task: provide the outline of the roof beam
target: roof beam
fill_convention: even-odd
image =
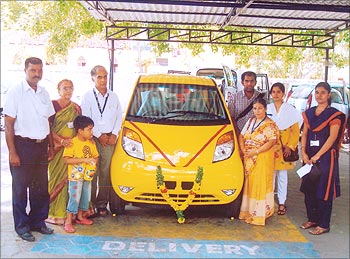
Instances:
[[[181,5],[192,6],[201,6],[222,7],[243,7],[245,4],[245,0],[233,0],[229,1],[215,0],[123,0],[117,2],[147,4],[174,5],[178,5],[183,6]],[[115,2],[115,0],[104,0],[104,2]]]
[[[235,12],[235,13],[232,20],[230,20],[230,17],[227,17],[225,21],[221,26],[220,29],[224,29],[229,23],[233,23],[242,13],[244,13],[247,8],[252,4],[254,0],[249,1],[242,9],[241,9],[237,12]]]
[[[299,4],[294,2],[292,3],[271,2],[267,1],[260,1],[258,2],[254,2],[251,6],[251,8],[260,9],[272,9],[291,10],[312,11],[322,11],[333,12],[350,13],[350,9],[349,5],[337,5],[315,4],[305,3]]]
[[[334,49],[334,35],[305,34],[289,33],[249,31],[239,31],[217,30],[200,29],[172,28],[131,27],[125,26],[106,26],[106,32],[107,40],[125,40],[144,41],[163,42],[190,43],[205,44],[203,43],[216,44],[249,45],[262,46],[294,47],[305,48]]]

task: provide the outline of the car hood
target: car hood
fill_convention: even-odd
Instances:
[[[192,165],[202,165],[212,163],[218,138],[224,134],[234,130],[231,124],[220,125],[198,126],[165,125],[159,124],[154,124],[135,122],[125,121],[124,126],[136,132],[141,139],[145,155],[145,160],[160,164],[165,164],[176,167],[181,166],[186,167]]]

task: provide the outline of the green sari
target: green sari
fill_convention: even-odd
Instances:
[[[66,210],[68,199],[68,192],[67,185],[68,181],[67,174],[67,167],[62,156],[64,148],[60,143],[54,142],[54,146],[55,154],[53,158],[49,163],[48,169],[49,173],[49,184],[48,188],[50,196],[50,205],[48,218],[46,222],[54,224],[63,224],[66,216]],[[53,101],[56,113],[53,120],[52,131],[53,131],[62,138],[67,139],[71,138],[75,136],[75,131],[72,125],[73,122],[76,117],[81,114],[80,106],[72,102],[67,107],[63,108],[58,105],[57,101]],[[69,122],[71,125],[67,126]]]

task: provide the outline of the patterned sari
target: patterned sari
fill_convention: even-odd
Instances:
[[[273,181],[274,171],[275,147],[273,146],[268,150],[252,157],[244,157],[245,178],[245,182],[243,191],[243,195],[239,219],[243,219],[247,223],[257,225],[264,225],[267,218],[273,215],[274,211],[274,202]],[[256,150],[272,139],[278,139],[278,126],[271,120],[266,120],[252,132],[251,118],[244,127],[241,134],[243,135],[246,150]]]
[[[62,156],[64,148],[60,143],[54,142],[55,157],[49,162],[49,186],[50,202],[49,215],[46,222],[56,224],[63,224],[66,216],[66,210],[68,199],[68,194],[67,185],[68,181],[67,176],[67,165],[64,161]],[[80,107],[76,104],[72,102],[65,108],[60,107],[57,101],[53,101],[56,113],[54,116],[53,121],[52,130],[62,138],[71,138],[76,135],[73,126],[68,127],[68,123],[72,123],[77,116],[81,113]]]

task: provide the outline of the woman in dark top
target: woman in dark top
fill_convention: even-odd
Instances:
[[[329,105],[331,87],[325,82],[319,82],[315,88],[315,95],[318,105],[307,110],[303,114],[304,124],[301,142],[302,146],[302,159],[304,164],[312,164],[318,168],[321,173],[319,178],[314,179],[310,173],[303,177],[300,190],[305,194],[305,202],[308,220],[301,225],[302,229],[315,228],[308,233],[315,235],[319,235],[330,231],[330,220],[331,216],[333,199],[340,196],[339,165],[339,150],[344,130],[345,118],[345,114]]]

